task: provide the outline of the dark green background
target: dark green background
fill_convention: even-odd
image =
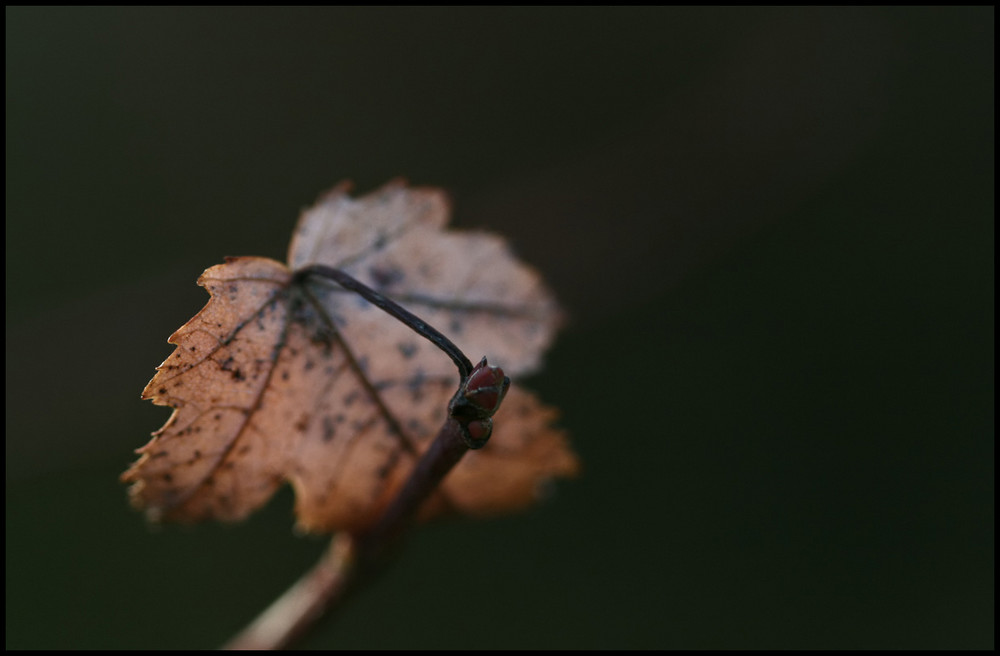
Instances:
[[[128,507],[117,477],[169,412],[139,400],[139,392],[171,348],[164,340],[208,299],[194,279],[228,254],[283,257],[298,211],[342,178],[364,192],[395,176],[447,188],[455,199],[456,225],[501,231],[547,277],[572,318],[530,386],[558,407],[585,465],[583,478],[559,484],[551,501],[524,514],[485,522],[453,521],[418,530],[387,572],[303,646],[462,648],[992,648],[994,644],[994,9],[980,8],[695,9],[6,9],[6,647],[11,648],[194,648],[220,645],[316,559],[325,542],[292,535],[291,495],[286,491],[244,525],[151,529]]]

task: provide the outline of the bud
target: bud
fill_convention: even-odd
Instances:
[[[491,433],[492,427],[492,416],[499,407],[510,385],[510,380],[499,367],[489,366],[485,356],[475,367],[449,405],[450,415],[461,424],[466,444],[473,449],[478,449],[485,445]]]
[[[486,417],[492,416],[498,408],[510,384],[510,380],[504,374],[501,368],[489,366],[485,355],[471,373],[464,386],[463,395],[466,400]]]
[[[465,428],[468,436],[472,443],[479,444],[485,444],[491,434],[492,428],[492,419],[488,418],[480,420],[469,421]]]

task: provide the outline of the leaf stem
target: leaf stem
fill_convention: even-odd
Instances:
[[[358,294],[430,341],[447,354],[457,366],[462,382],[469,376],[473,368],[471,361],[451,340],[418,317],[382,294],[368,287],[342,270],[319,264],[314,264],[298,270],[295,274],[299,279],[314,275],[332,280],[343,287]]]

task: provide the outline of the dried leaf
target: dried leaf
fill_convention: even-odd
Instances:
[[[239,257],[205,271],[198,281],[212,295],[207,305],[168,340],[178,346],[144,390],[143,397],[177,409],[140,453],[141,457],[124,475],[134,503],[152,517],[184,521],[241,519],[266,502],[286,480],[294,487],[299,526],[309,531],[361,530],[377,518],[441,427],[458,381],[452,362],[433,345],[361,297],[322,277],[294,277],[294,272],[315,263],[338,268],[404,306],[445,333],[465,352],[486,356],[514,378],[536,369],[560,319],[557,306],[536,272],[515,259],[502,239],[486,233],[447,231],[448,205],[440,190],[407,187],[396,181],[365,197],[352,200],[343,184],[302,215],[290,246],[287,266],[267,258]],[[579,466],[561,431],[550,426],[557,413],[514,384],[495,418],[494,434],[486,448],[468,453],[421,509],[424,518],[446,511],[481,514],[512,510],[531,503],[544,480],[573,474]]]

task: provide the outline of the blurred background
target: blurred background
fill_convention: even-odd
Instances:
[[[327,542],[294,535],[288,490],[243,525],[151,528],[128,505],[118,477],[170,411],[139,400],[139,392],[171,350],[165,339],[207,302],[197,275],[229,254],[283,258],[298,212],[341,179],[353,179],[362,194],[398,175],[451,192],[457,226],[498,231],[549,280],[571,318],[530,387],[559,408],[585,466],[582,478],[559,483],[549,501],[521,515],[486,521],[450,521],[421,528],[381,577],[301,645],[315,648],[994,648],[994,8],[517,8],[87,9],[7,7],[6,24],[6,648],[211,648],[224,642],[315,561]]]

